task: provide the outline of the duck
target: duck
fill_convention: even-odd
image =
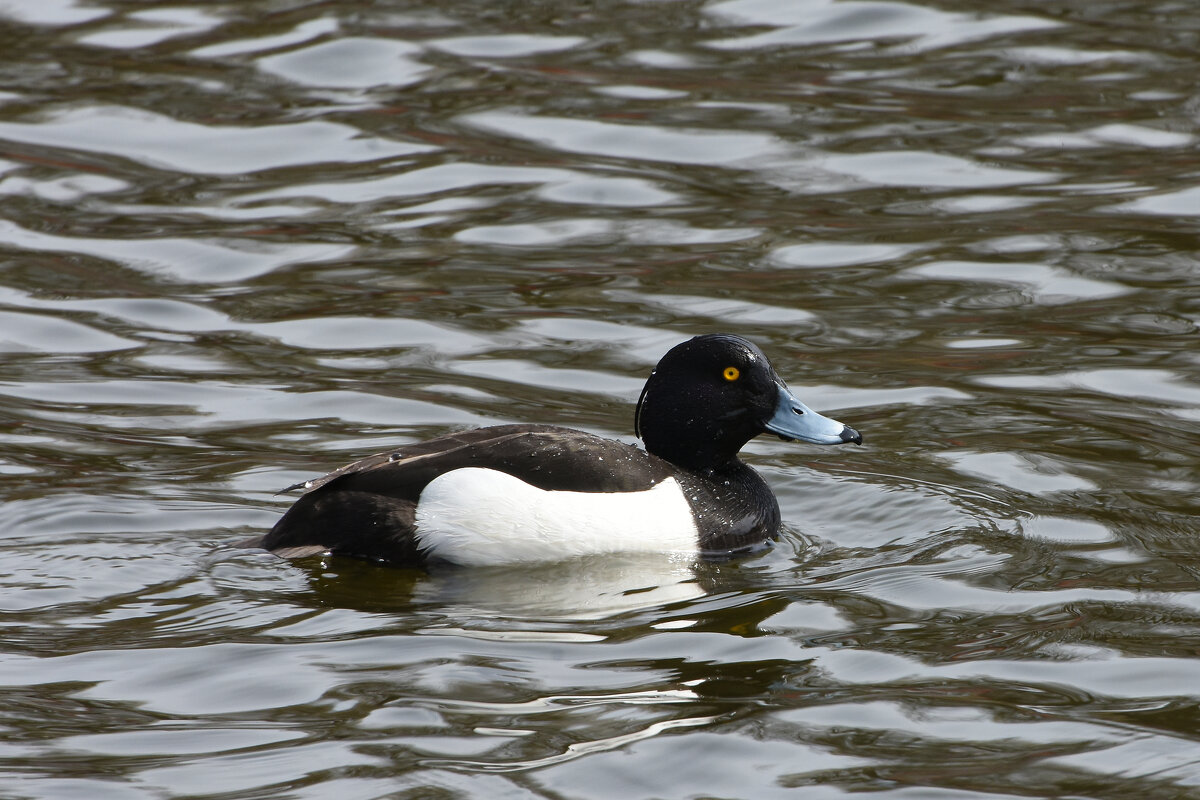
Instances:
[[[810,409],[792,393],[761,350],[748,339],[730,333],[698,335],[671,348],[650,373],[634,410],[634,430],[644,448],[573,429],[543,424],[505,424],[459,431],[375,454],[281,491],[304,491],[264,537],[246,543],[283,557],[346,556],[409,568],[445,564],[473,567],[553,561],[608,554],[660,552],[695,557],[731,555],[767,547],[778,535],[782,521],[778,503],[766,480],[737,456],[744,445],[759,434],[773,434],[786,441],[826,445],[863,442],[859,431]]]

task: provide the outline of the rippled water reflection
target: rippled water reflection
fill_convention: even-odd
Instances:
[[[7,797],[787,797],[826,798],[863,790],[894,798],[1190,796],[1199,782],[1200,590],[1197,512],[1200,406],[1196,51],[1200,12],[1171,3],[929,5],[843,0],[620,4],[130,4],[48,0],[1,4],[0,197],[0,369],[3,518],[0,793]],[[367,453],[468,425],[547,421],[631,440],[633,402],[650,367],[677,340],[716,329],[753,337],[806,401],[865,432],[863,449],[820,450],[762,439],[747,454],[776,489],[789,529],[770,553],[726,564],[629,557],[511,569],[410,572],[339,560],[287,563],[230,545],[269,526],[288,503],[275,490]]]

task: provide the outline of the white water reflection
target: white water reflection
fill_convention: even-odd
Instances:
[[[319,152],[326,159],[349,162],[389,158],[429,151],[430,147],[363,136],[362,132],[343,124],[315,120],[286,124],[245,127],[206,125],[183,121],[141,109],[112,105],[96,105],[80,108],[61,108],[42,113],[36,121],[22,122],[0,121],[0,137],[17,141],[120,156],[151,166],[187,173],[231,175],[310,163]]]
[[[905,50],[910,52],[960,45],[970,41],[1009,34],[1057,28],[1061,23],[1045,17],[1025,16],[960,14],[899,2],[868,2],[864,0],[801,0],[797,2],[781,2],[777,0],[726,0],[709,6],[705,12],[718,18],[746,25],[771,26],[778,30],[709,42],[710,47],[725,49],[761,50],[765,48],[851,41],[887,42],[893,40],[905,40]]]
[[[55,203],[75,203],[90,195],[117,193],[131,188],[132,184],[127,181],[103,175],[85,174],[76,174],[47,180],[36,180],[22,176],[0,180],[0,195],[29,195]]]
[[[770,254],[771,260],[781,265],[791,267],[835,267],[896,261],[903,258],[919,248],[909,245],[879,244],[843,244],[828,242],[812,242],[778,248]]]
[[[1197,754],[1193,742],[1166,735],[1127,737],[1125,741],[1094,750],[1051,758],[1046,764],[1059,768],[1084,771],[1104,780],[1147,778],[1181,787],[1200,787],[1200,758]]]
[[[813,325],[817,322],[817,315],[801,308],[774,305],[746,300],[717,298],[694,295],[654,294],[640,293],[635,296],[620,290],[613,290],[609,293],[613,300],[637,303],[681,317],[722,320],[730,327],[751,325],[762,326],[778,326]]]
[[[108,16],[114,12],[109,9],[84,5],[77,0],[41,0],[35,3],[22,0],[1,0],[0,5],[0,17],[6,18],[28,24],[55,27],[76,25]]]
[[[316,391],[299,393],[265,388],[253,388],[216,380],[198,380],[193,375],[189,381],[141,380],[62,384],[48,390],[35,383],[12,382],[0,388],[0,397],[34,400],[44,406],[59,406],[60,410],[32,413],[36,416],[63,419],[77,418],[100,429],[137,427],[143,423],[112,410],[113,406],[137,407],[175,431],[200,430],[235,424],[276,422],[285,408],[298,420],[334,419],[368,425],[392,426],[398,419],[415,426],[437,424],[477,426],[489,423],[484,417],[464,411],[457,411],[432,402],[345,391]],[[76,408],[106,407],[106,415]]]
[[[564,203],[620,207],[643,207],[667,205],[681,203],[682,199],[678,194],[666,191],[647,180],[632,178],[610,178],[594,176],[586,176],[578,179],[549,184],[537,191],[537,195],[546,200]]]
[[[398,87],[416,83],[427,75],[430,68],[416,58],[422,52],[422,48],[406,42],[389,39],[358,37],[346,37],[259,59],[257,65],[265,71],[306,86],[349,89],[354,88],[364,89],[381,86]]]
[[[1047,375],[1006,375],[980,376],[975,379],[979,384],[1003,388],[1046,391],[1081,390],[1123,397],[1148,399],[1160,404],[1180,406],[1181,413],[1186,413],[1200,407],[1200,386],[1186,381],[1172,371],[1155,369],[1096,369],[1092,370],[1079,370]]]
[[[542,247],[591,240],[610,239],[616,225],[608,220],[590,219],[558,219],[550,222],[513,225],[478,226],[458,232],[453,236],[457,241],[470,244],[524,247]]]
[[[1146,60],[1152,57],[1147,54],[1124,50],[1104,50],[1092,48],[1087,49],[1046,45],[1040,46],[1025,46],[1005,47],[1000,54],[1005,58],[1019,64],[1032,64],[1058,66],[1094,64],[1109,62],[1133,62]]]
[[[93,32],[80,37],[78,41],[86,45],[129,50],[153,46],[170,39],[206,31],[222,24],[225,20],[205,10],[185,8],[160,8],[136,11],[126,15],[114,27]]]
[[[968,196],[942,198],[932,201],[931,205],[940,210],[953,214],[974,214],[1005,211],[1023,208],[1046,202],[1046,198],[1038,197],[1024,197],[1019,195],[1005,196],[973,193]]]
[[[990,166],[957,156],[921,151],[892,151],[857,154],[831,154],[810,159],[812,168],[852,177],[866,185],[905,187],[960,188],[990,188],[1033,185],[1051,182],[1060,177],[1052,172]]]
[[[630,85],[595,87],[594,92],[614,97],[648,101],[676,99],[687,97],[688,93],[683,91],[666,89],[657,87]]]
[[[1054,305],[1085,300],[1105,299],[1131,293],[1132,289],[1118,283],[1079,276],[1065,269],[1036,263],[942,261],[909,268],[898,277],[911,280],[918,278],[1008,284],[1022,287],[1033,302],[1045,305]]]
[[[549,184],[554,185],[571,182],[582,177],[581,173],[565,169],[493,165],[454,162],[424,167],[410,167],[394,174],[376,178],[339,182],[314,182],[245,194],[238,199],[244,204],[291,197],[313,197],[336,203],[367,203],[388,199],[430,195],[491,185]]]
[[[130,239],[90,238],[50,235],[22,229],[10,222],[0,221],[0,235],[10,244],[35,252],[61,252],[83,254],[116,262],[132,268],[180,281],[207,283],[235,282],[270,272],[285,265],[333,260],[348,255],[355,248],[350,245],[311,243],[291,243],[286,245],[255,241],[239,240],[229,242],[179,237]]]
[[[619,222],[595,219],[558,219],[551,222],[510,225],[481,226],[460,231],[452,237],[457,241],[470,244],[515,247],[546,247],[571,243],[606,244],[622,241],[636,245],[655,245],[714,244],[741,241],[760,235],[760,230],[751,228],[703,229],[668,220],[652,221],[646,220]]]
[[[68,320],[43,315],[0,311],[0,352],[57,352],[70,353],[110,351],[140,346],[138,342],[112,335],[88,326]]]
[[[1113,123],[1081,131],[1073,131],[1020,137],[1014,141],[1021,146],[1076,149],[1123,145],[1134,147],[1160,149],[1185,147],[1194,143],[1197,137],[1193,134],[1122,123]]]
[[[969,451],[946,451],[937,456],[953,463],[954,470],[992,482],[996,482],[1017,490],[1037,494],[1064,491],[1085,491],[1097,488],[1093,482],[1068,473],[1064,467],[1051,459],[1028,453],[989,453]]]
[[[651,125],[632,125],[501,111],[489,111],[465,115],[460,119],[464,124],[490,132],[537,142],[542,145],[570,152],[613,157],[687,164],[727,165],[734,166],[784,152],[784,145],[773,136],[726,130],[674,129]]]
[[[781,715],[781,720],[796,724],[826,728],[852,727],[857,730],[925,737],[941,740],[944,747],[951,740],[1017,740],[1045,745],[1055,743],[1075,743],[1080,746],[1128,741],[1130,734],[1116,729],[1099,731],[1093,726],[1070,721],[1049,720],[1045,721],[998,719],[991,712],[980,709],[946,707],[926,710],[916,713],[909,707],[896,701],[876,701],[859,703],[841,703],[787,711]]]
[[[813,653],[817,664],[849,682],[876,685],[909,681],[932,677],[943,680],[969,680],[976,684],[986,681],[1023,681],[1064,686],[1096,696],[1118,698],[1138,698],[1137,687],[1147,681],[1156,681],[1162,695],[1179,694],[1191,696],[1200,678],[1200,661],[1165,657],[1123,658],[1113,651],[1102,648],[1091,648],[1090,658],[1080,658],[1081,652],[1073,660],[1011,660],[1005,659],[977,660],[939,665],[931,671],[907,657],[863,650],[831,649]]]
[[[570,36],[546,36],[521,34],[490,36],[465,36],[434,39],[428,42],[430,47],[460,56],[488,58],[514,58],[561,51],[576,47],[586,42],[585,38]]]
[[[1183,189],[1179,191],[1154,194],[1114,206],[1107,210],[1116,213],[1130,213],[1186,217],[1192,218],[1200,216],[1200,186]]]
[[[340,26],[335,18],[326,17],[310,20],[299,24],[292,30],[284,33],[242,40],[233,40],[205,46],[191,51],[190,56],[201,58],[221,59],[239,55],[277,49],[304,42],[338,31]]]
[[[1100,524],[1085,520],[1060,517],[1039,517],[1023,522],[1023,531],[1025,535],[1052,542],[1070,545],[1103,545],[1115,542],[1118,538],[1112,530]],[[1123,557],[1130,558],[1134,555],[1126,551]]]

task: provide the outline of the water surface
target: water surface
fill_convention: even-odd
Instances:
[[[1200,11],[1175,3],[926,4],[856,0],[588,3],[130,3],[49,0],[0,3],[0,382],[3,563],[0,567],[0,795],[15,798],[804,798],[1189,797],[1200,783],[1200,476],[1200,174],[1197,85]],[[231,544],[268,528],[290,501],[275,491],[365,454],[463,427],[516,421],[564,424],[632,442],[632,404],[657,357],[687,336],[723,329],[753,338],[806,403],[863,431],[865,447],[824,449],[761,439],[745,452],[778,494],[787,529],[770,552],[724,564],[635,557],[425,574],[342,560],[281,561]]]

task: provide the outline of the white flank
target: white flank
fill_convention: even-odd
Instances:
[[[495,470],[471,467],[444,473],[430,482],[421,494],[416,513],[416,536],[419,545],[429,556],[464,565],[473,566],[566,559],[591,554],[626,552],[697,552],[698,534],[690,507],[676,481],[671,477],[646,491],[603,493],[541,490],[517,478]]]

